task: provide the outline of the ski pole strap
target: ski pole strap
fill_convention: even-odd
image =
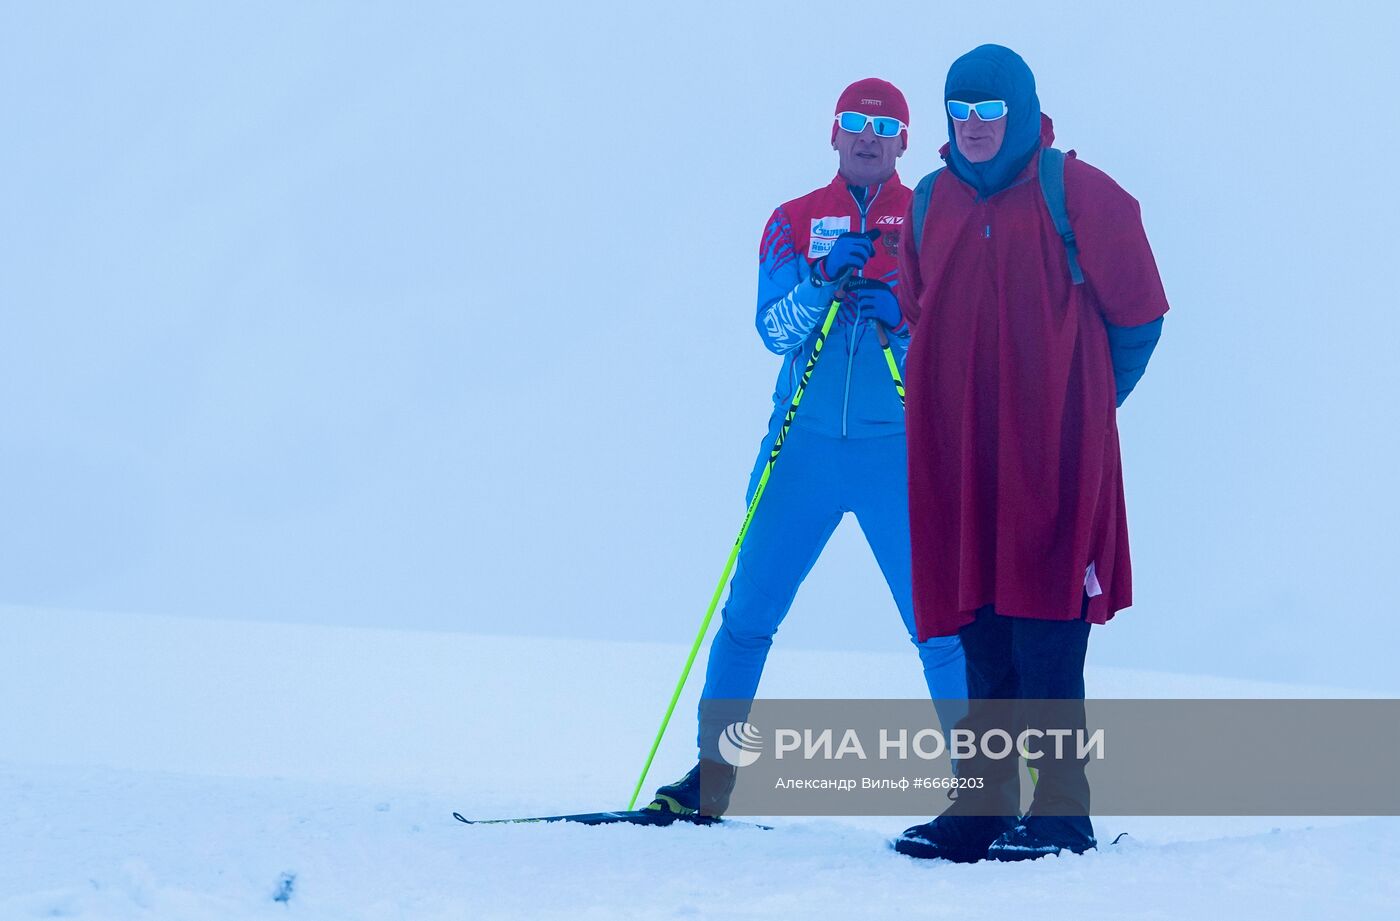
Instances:
[[[629,802],[628,810],[634,809],[639,795],[704,639],[724,589],[727,584],[755,513],[787,436],[803,395],[841,305],[839,298],[832,301],[814,344],[805,368],[746,513],[742,526],[734,543],[675,687]]]

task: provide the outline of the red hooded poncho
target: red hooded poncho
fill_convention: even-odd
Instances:
[[[1008,616],[1058,620],[1080,619],[1088,593],[1087,620],[1102,624],[1131,602],[1131,573],[1115,406],[1115,385],[1105,323],[1129,327],[1154,321],[1169,309],[1136,202],[1104,173],[1069,155],[1064,166],[1067,206],[1087,284],[1072,286],[1064,246],[1053,225],[1038,182],[1036,156],[1009,187],[983,200],[949,169],[940,174],[928,205],[921,252],[915,253],[912,232],[900,241],[900,305],[913,330],[906,365],[909,489],[915,608],[919,639],[954,634],[985,604]],[[1043,119],[1042,143],[1054,143],[1049,117]]]

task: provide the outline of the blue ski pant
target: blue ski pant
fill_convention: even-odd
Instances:
[[[788,611],[798,589],[846,512],[853,512],[884,575],[900,615],[921,660],[925,680],[943,726],[952,728],[966,712],[967,683],[964,656],[958,637],[937,637],[918,643],[914,619],[907,486],[906,440],[903,433],[871,438],[835,438],[794,426],[779,456],[739,554],[720,625],[710,650],[700,712],[699,743],[702,755],[713,758],[717,736],[728,723],[748,716],[732,707],[705,707],[706,700],[750,701],[755,697],[772,639]],[[750,481],[747,501],[751,501],[771,446],[771,435],[763,448]],[[853,619],[866,616],[862,611],[850,613]]]

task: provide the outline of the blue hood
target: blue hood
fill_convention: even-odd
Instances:
[[[948,161],[955,173],[985,197],[1005,189],[1025,167],[1040,145],[1041,112],[1033,73],[1021,57],[1003,45],[987,44],[976,48],[956,60],[950,68],[945,86],[945,99],[961,98],[965,101],[981,101],[985,99],[1004,99],[1009,105],[1007,129],[1001,148],[992,160],[979,164],[969,163],[958,149],[952,118],[947,117],[950,146]],[[978,98],[968,99],[963,94],[976,94]]]

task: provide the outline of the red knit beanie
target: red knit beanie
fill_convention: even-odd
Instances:
[[[894,117],[907,126],[910,120],[907,102],[901,91],[890,82],[876,78],[866,78],[852,83],[841,93],[833,114],[849,111],[860,112],[869,115]],[[832,137],[834,142],[837,125],[833,124]],[[907,130],[903,134],[907,146]]]

